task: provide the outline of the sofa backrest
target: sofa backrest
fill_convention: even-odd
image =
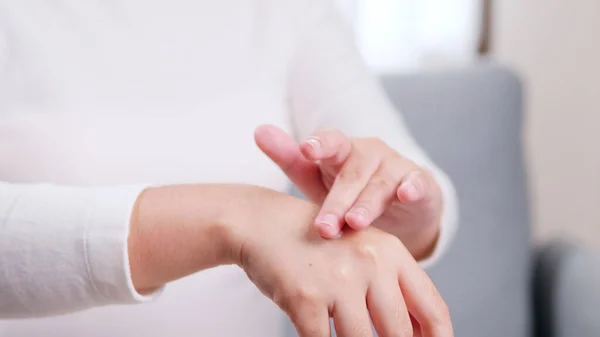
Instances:
[[[460,226],[456,237],[447,255],[429,271],[450,308],[457,337],[529,337],[531,323],[529,286],[530,270],[530,237],[526,182],[523,157],[522,134],[523,107],[522,88],[516,76],[508,70],[494,66],[487,65],[442,74],[438,73],[383,77],[383,83],[392,100],[403,114],[415,137],[436,163],[446,171],[456,186],[460,204]]]

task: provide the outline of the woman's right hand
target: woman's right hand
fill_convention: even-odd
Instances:
[[[401,336],[447,337],[453,336],[448,309],[431,281],[397,237],[375,228],[368,228],[357,232],[350,231],[337,240],[322,239],[311,225],[319,207],[306,201],[281,193],[259,187],[240,185],[182,185],[147,189],[139,198],[132,218],[128,249],[132,279],[136,289],[141,292],[150,291],[168,282],[205,269],[225,264],[238,264],[261,291],[278,305],[289,315],[301,337],[330,337],[329,317],[333,317],[338,337],[372,337],[370,317],[380,337]]]
[[[349,231],[339,240],[327,240],[320,237],[312,227],[313,220],[318,211],[318,207],[300,199],[264,189],[249,205],[253,214],[240,229],[235,231],[234,240],[237,256],[236,261],[245,271],[259,289],[289,315],[301,337],[320,337],[330,336],[329,317],[333,318],[338,337],[359,337],[372,336],[370,317],[380,337],[403,336],[448,337],[453,335],[451,323],[447,307],[430,279],[414,260],[410,253],[395,236],[371,227],[361,231]]]

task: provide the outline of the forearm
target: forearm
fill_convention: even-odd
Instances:
[[[218,185],[185,185],[151,188],[144,191],[138,199],[133,213],[128,244],[130,265],[134,287],[142,293],[156,288],[168,282],[196,272],[220,265],[237,263],[240,238],[251,221],[251,209],[250,202],[257,202],[262,189],[254,186],[240,185]]]
[[[236,250],[245,235],[244,231],[252,224],[250,200],[258,205],[266,190],[257,187],[238,185],[197,185],[147,188],[143,186],[71,187],[48,185],[21,185],[0,182],[0,270],[0,318],[34,317],[62,314],[108,304],[130,304],[148,301],[153,297],[139,295],[158,287],[169,281],[221,264],[236,263],[239,254]]]

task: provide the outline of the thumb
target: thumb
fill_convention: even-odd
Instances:
[[[321,173],[317,164],[306,159],[301,152],[300,147],[292,137],[284,131],[275,126],[269,125],[262,125],[257,128],[254,135],[256,144],[267,156],[281,168],[288,177],[300,190],[305,195],[314,202],[320,205],[326,196],[327,191],[321,180]]]

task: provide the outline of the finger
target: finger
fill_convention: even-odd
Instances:
[[[264,125],[257,128],[255,132],[255,141],[259,148],[273,161],[279,166],[290,179],[308,198],[314,202],[319,203],[325,198],[327,191],[322,183],[320,170],[317,164],[306,159],[301,153],[298,145],[293,138],[282,130],[272,125]]]
[[[449,311],[446,305],[434,284],[422,268],[416,262],[412,257],[406,248],[403,247],[402,254],[399,254],[400,262],[399,276],[398,278],[401,290],[403,295],[409,312],[419,324],[420,330],[423,337],[452,337],[453,334]]]
[[[346,297],[335,304],[332,314],[334,321],[335,330],[338,337],[373,337],[373,332],[366,304],[366,301],[364,297]]]
[[[344,216],[357,199],[361,192],[365,188],[373,173],[376,171],[379,164],[379,157],[367,154],[360,151],[354,151],[336,176],[332,185],[323,203],[320,211],[315,222],[315,226],[321,235],[326,238],[333,238],[339,235],[344,223]]]
[[[428,195],[431,195],[431,183],[430,181],[431,177],[420,170],[414,170],[407,174],[398,188],[397,193],[397,197],[401,203],[415,203],[426,199]]]
[[[305,306],[295,307],[294,313],[290,315],[291,320],[295,327],[299,337],[330,337],[331,333],[329,317],[329,313],[327,307]]]
[[[407,159],[400,157],[392,157],[383,161],[377,170],[373,175],[364,189],[360,194],[355,203],[345,216],[345,219],[349,226],[355,229],[359,229],[367,227],[385,211],[396,199],[396,192],[404,177],[414,169],[415,165]]]
[[[301,151],[305,158],[312,161],[320,160],[321,161],[328,166],[339,168],[343,164],[350,153],[352,148],[351,140],[338,130],[332,129],[330,130],[322,130],[318,131],[312,136],[303,141],[300,145]]]
[[[396,277],[390,277],[379,280],[380,282],[371,286],[367,295],[367,305],[372,320],[379,337],[390,337],[394,336],[409,337],[413,337],[413,328],[409,314]]]

